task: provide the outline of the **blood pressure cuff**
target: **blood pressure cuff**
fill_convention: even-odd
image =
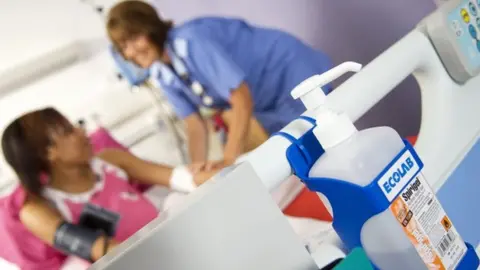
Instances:
[[[89,228],[93,230],[102,230],[106,235],[110,237],[114,237],[115,235],[120,216],[119,214],[108,210],[97,205],[91,204],[86,204],[83,209],[79,219],[79,223],[78,224],[84,228]]]
[[[101,230],[95,230],[77,225],[64,222],[57,229],[55,233],[54,240],[54,247],[67,254],[70,254],[78,256],[88,261],[92,261],[91,254],[92,248],[94,243],[98,238],[104,234]]]

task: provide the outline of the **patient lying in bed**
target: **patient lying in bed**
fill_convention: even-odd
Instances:
[[[69,247],[59,243],[57,231],[62,226],[78,231],[80,227],[92,229],[93,223],[101,224],[102,233],[95,237],[95,241],[84,244],[91,249],[88,254],[83,254],[84,259],[94,261],[158,216],[158,211],[143,193],[129,183],[129,179],[134,179],[138,183],[171,187],[184,192],[191,191],[211,177],[215,172],[199,172],[193,176],[186,168],[174,168],[141,160],[128,152],[117,149],[107,149],[95,155],[88,139],[82,129],[74,126],[53,107],[28,113],[13,121],[5,130],[2,137],[2,149],[6,160],[16,173],[21,183],[3,202],[1,212],[4,221],[1,225],[8,236],[9,248],[2,249],[0,256],[16,264],[23,269],[58,269],[68,254],[79,255],[75,250],[69,250]],[[108,212],[109,220],[97,220]],[[91,238],[94,232],[85,231]]]
[[[105,149],[94,155],[90,141],[82,130],[74,126],[63,116],[52,108],[49,108],[28,113],[13,121],[6,129],[2,137],[2,149],[7,161],[15,171],[20,181],[20,185],[3,202],[0,214],[3,221],[0,228],[4,236],[2,240],[8,248],[1,249],[0,256],[17,265],[22,269],[60,269],[68,256],[82,257],[84,261],[96,261],[115,246],[129,237],[161,213],[147,195],[130,183],[132,178],[137,183],[170,187],[181,192],[190,192],[210,178],[216,171],[200,171],[193,175],[186,167],[173,168],[141,160],[128,152],[120,149]],[[81,252],[62,240],[59,232],[61,228],[69,228],[72,240],[81,242],[89,250]],[[182,200],[183,196],[177,193],[175,203]],[[83,230],[84,237],[78,232]]]

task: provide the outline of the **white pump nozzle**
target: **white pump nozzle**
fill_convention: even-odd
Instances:
[[[321,87],[326,85],[348,72],[357,72],[361,70],[362,66],[361,64],[354,62],[345,62],[331,69],[326,72],[319,75],[315,75],[305,80],[294,88],[291,92],[292,97],[297,100],[299,97],[304,104],[307,110],[310,110],[322,105],[325,103],[326,96]]]
[[[335,146],[349,138],[358,131],[357,130],[350,118],[343,112],[338,113],[327,109],[322,111],[317,117],[317,126],[313,130],[313,132],[325,151]]]
[[[357,72],[361,70],[362,66],[361,64],[354,62],[345,62],[322,74],[313,76],[305,80],[292,90],[291,94],[294,99],[300,98],[304,104],[307,110],[311,110],[319,108],[326,104],[326,96],[321,87],[329,83],[348,72]],[[313,132],[325,150],[331,148],[352,136],[357,130],[349,118],[345,113],[337,113],[327,108],[318,110],[316,118],[317,120],[317,125],[313,130]]]

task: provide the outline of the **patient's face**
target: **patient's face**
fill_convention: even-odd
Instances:
[[[62,165],[76,165],[88,163],[93,156],[93,150],[84,129],[69,124],[68,126],[60,128],[56,131],[52,133],[52,140],[53,142],[49,149],[49,159],[53,164]]]
[[[146,35],[139,35],[128,40],[121,45],[122,52],[125,57],[128,60],[132,61],[138,65],[143,68],[149,68],[154,62],[160,58],[157,49]]]

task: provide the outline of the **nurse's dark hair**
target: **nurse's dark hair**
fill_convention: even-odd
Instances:
[[[153,6],[143,1],[127,0],[129,1],[122,1],[109,10],[106,26],[108,35],[111,41],[118,51],[120,53],[122,53],[121,46],[126,41],[139,35],[146,35],[154,45],[160,54],[162,53],[165,41],[167,40],[168,33],[172,26],[172,22],[162,20]]]
[[[71,127],[67,119],[53,108],[46,108],[30,112],[16,119],[7,126],[3,133],[1,140],[2,151],[6,161],[12,167],[20,181],[21,184],[29,194],[39,196],[41,195],[42,186],[40,178],[42,173],[50,173],[50,165],[48,159],[48,147],[54,143],[51,138],[52,132],[65,131]]]

